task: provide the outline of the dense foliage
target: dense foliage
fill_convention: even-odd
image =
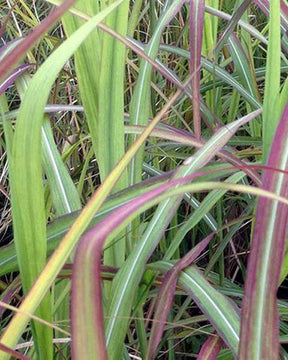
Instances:
[[[0,119],[1,141],[0,147],[1,245],[0,249],[1,323],[0,359],[144,359],[170,359],[269,360],[288,359],[288,298],[287,294],[288,254],[286,247],[288,211],[288,5],[286,0],[168,0],[162,1],[122,0],[46,0],[0,0]]]

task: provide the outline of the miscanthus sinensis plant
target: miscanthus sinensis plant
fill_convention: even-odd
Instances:
[[[286,247],[288,211],[288,80],[288,5],[286,0],[166,0],[162,1],[122,0],[73,0],[21,1],[1,0],[0,90],[1,166],[1,246],[0,250],[1,324],[0,359],[77,359],[81,360],[158,359],[204,359],[275,360],[288,358],[288,298],[287,293],[288,253]]]

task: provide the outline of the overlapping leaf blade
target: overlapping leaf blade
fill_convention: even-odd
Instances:
[[[42,66],[40,71],[32,79],[19,113],[13,147],[13,162],[11,186],[13,206],[15,210],[13,215],[15,240],[25,291],[29,290],[37,276],[46,262],[46,224],[41,167],[41,127],[43,119],[43,112],[49,92],[58,73],[68,59],[81,43],[105,16],[119,5],[119,0],[109,7],[100,14],[95,16],[59,48],[49,58]],[[14,346],[27,320],[24,320],[22,327],[16,326],[10,335],[8,330],[2,335],[2,342],[9,346]],[[46,299],[40,314],[45,319],[49,314],[49,298]],[[52,333],[50,329],[45,327],[48,335],[42,340],[52,344]],[[49,349],[46,359],[52,356],[51,347],[42,346],[44,350]],[[1,353],[3,360],[8,356]],[[41,92],[38,91],[41,85]]]
[[[258,203],[251,251],[249,261],[246,281],[245,286],[245,295],[242,307],[241,332],[241,337],[239,355],[240,360],[248,359],[255,360],[266,359],[268,360],[279,359],[278,321],[277,302],[277,292],[281,271],[281,267],[283,259],[287,232],[288,208],[282,204],[264,198],[260,198]],[[288,143],[287,139],[288,125],[287,119],[288,115],[288,105],[286,107],[274,138],[268,161],[269,166],[285,170],[288,166]],[[288,180],[286,174],[265,170],[263,177],[262,189],[273,191],[278,195],[288,197]]]
[[[109,314],[110,318],[107,321],[107,340],[108,354],[116,359],[122,349],[118,347],[124,339],[134,296],[136,287],[143,271],[145,264],[160,240],[165,230],[173,216],[181,201],[182,197],[165,201],[159,205],[142,238],[138,242],[125,263],[115,278],[113,284],[113,297],[109,309]],[[204,165],[216,154],[234,133],[240,125],[253,118],[257,111],[245,118],[230,124],[220,130],[197,152],[197,156],[188,159],[175,173],[174,178],[182,177],[191,174]]]
[[[190,3],[190,72],[192,76],[191,85],[193,100],[192,98],[193,106],[193,113],[194,131],[196,139],[200,139],[201,135],[201,124],[200,101],[200,88],[201,66],[201,55],[203,35],[204,20],[205,0],[191,0]]]

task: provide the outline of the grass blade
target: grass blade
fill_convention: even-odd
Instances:
[[[229,37],[232,33],[234,29],[237,25],[242,16],[249,6],[253,1],[254,0],[244,0],[240,5],[234,12],[224,32],[219,39],[215,50],[215,53],[219,53],[225,43]]]
[[[39,38],[45,34],[45,33],[56,21],[59,18],[72,6],[75,0],[66,0],[63,4],[55,9],[39,26],[34,29],[32,33],[28,35],[25,39],[19,42],[18,45],[14,47],[12,51],[11,51],[1,60],[0,65],[0,80],[11,71],[13,64],[14,66],[35,43]]]
[[[245,295],[242,307],[241,332],[241,337],[239,355],[239,359],[243,360],[248,358],[252,360],[271,360],[279,358],[278,322],[277,303],[277,292],[286,240],[288,213],[288,208],[277,202],[262,198],[258,203],[251,253],[250,254],[246,281],[245,286]],[[285,110],[275,136],[268,161],[268,165],[283,170],[287,169],[288,163],[288,143],[287,138],[288,124],[287,120],[288,114],[288,105]],[[274,191],[276,195],[288,197],[287,184],[287,176],[286,174],[265,170],[263,177],[263,183],[262,188],[266,190]]]
[[[139,76],[136,87],[133,94],[130,107],[130,122],[134,125],[147,125],[149,119],[150,89],[150,85],[152,69],[151,65],[143,59],[140,66]],[[179,10],[183,4],[183,0],[178,0],[171,3],[167,2],[167,7],[160,18],[153,35],[150,41],[145,49],[145,53],[151,58],[155,60],[160,43],[162,32],[167,24],[175,15]],[[144,149],[142,149],[131,162],[130,166],[129,183],[134,184],[142,180],[141,179],[143,162]],[[133,136],[130,143],[135,140],[135,136]]]
[[[49,184],[52,200],[57,216],[62,216],[66,214],[80,209],[81,205],[80,198],[71,178],[62,160],[54,141],[49,119],[45,118],[42,129],[42,135],[43,161],[45,170]]]
[[[104,180],[122,157],[125,151],[124,114],[124,90],[125,64],[126,49],[124,45],[116,39],[108,34],[104,33],[102,37],[101,60],[101,68],[99,82],[98,101],[99,105],[98,120],[98,135],[97,139],[98,147],[98,154],[104,154],[104,159],[99,163],[102,180]],[[129,5],[129,0],[124,0],[122,4],[111,14],[106,18],[106,24],[112,29],[124,37],[127,33]],[[105,252],[104,257],[104,262],[106,265],[119,267],[123,264],[126,252],[126,238],[125,234],[120,235],[118,241]],[[126,169],[115,186],[114,191],[123,190],[128,184],[128,178]],[[106,2],[102,1],[104,7]],[[113,1],[107,2],[112,3]]]
[[[263,157],[264,161],[267,159],[272,142],[280,117],[279,109],[280,81],[280,71],[281,49],[280,15],[280,0],[274,0],[270,2],[269,38],[269,41],[267,58],[265,91],[264,95],[263,110]]]
[[[193,75],[191,82],[192,95],[193,111],[194,132],[197,140],[201,138],[201,124],[200,101],[200,86],[201,64],[201,55],[203,35],[205,0],[199,0],[195,1],[191,0],[190,3],[190,74]]]
[[[202,344],[201,350],[197,358],[197,360],[216,360],[221,349],[222,345],[222,341],[219,337],[215,336],[210,336],[203,345]]]
[[[81,43],[105,16],[119,5],[119,0],[83,26],[80,31],[76,32],[53,53],[30,82],[25,98],[22,103],[18,118],[13,147],[13,163],[11,185],[13,207],[15,211],[13,215],[14,222],[15,242],[25,291],[27,292],[30,288],[46,262],[46,231],[45,226],[46,220],[44,202],[41,167],[41,128],[43,117],[43,112],[50,90],[57,75],[68,59]],[[8,330],[2,335],[2,343],[10,347],[15,345],[22,329],[17,328],[17,332],[13,329],[10,335]],[[52,331],[44,327],[48,334],[43,340],[43,350],[49,349],[50,353],[45,354],[44,359],[50,359],[52,347],[48,347],[47,343],[52,342]],[[46,318],[49,314],[49,298],[46,299],[39,316]],[[42,91],[39,93],[38,89],[39,83]],[[43,326],[39,325],[42,332]],[[31,123],[31,117],[35,120]],[[7,358],[3,354],[3,359]]]
[[[191,296],[201,310],[206,316],[223,340],[229,347],[236,356],[239,343],[240,321],[240,311],[235,304],[219,292],[213,288],[196,267],[192,266],[185,270],[181,273],[178,282],[181,287]],[[148,265],[153,269],[158,270],[164,273],[172,268],[173,265],[168,262],[161,261],[154,264]]]
[[[204,250],[208,245],[212,239],[215,233],[212,233],[202,241],[199,243],[172,267],[166,274],[163,280],[157,296],[156,303],[156,307],[154,316],[154,320],[151,331],[150,335],[150,339],[146,355],[147,360],[154,358],[158,346],[161,340],[167,318],[171,309],[175,290],[180,272],[190,265]]]
[[[165,201],[159,205],[142,238],[136,245],[124,265],[115,278],[113,284],[113,297],[109,309],[109,315],[111,318],[107,320],[107,339],[108,355],[116,359],[120,352],[128,324],[128,320],[126,320],[130,315],[135,290],[142,273],[145,264],[160,240],[182,198],[176,198]],[[230,124],[220,130],[195,154],[196,156],[185,161],[183,165],[175,172],[174,178],[185,176],[192,173],[211,160],[216,152],[220,150],[241,124],[243,124],[251,119],[249,116],[244,119],[242,119]]]
[[[1,85],[0,83],[0,94],[1,94],[8,89],[8,87],[12,85],[15,80],[25,72],[27,72],[25,71],[33,65],[31,64],[25,64],[18,66],[5,80]]]

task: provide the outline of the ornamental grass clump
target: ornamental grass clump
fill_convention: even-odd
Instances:
[[[1,0],[0,95],[1,149],[1,244],[0,248],[1,324],[0,359],[108,359],[204,359],[275,360],[288,358],[287,293],[288,256],[286,249],[288,210],[288,55],[288,5],[286,0],[220,0],[128,1],[59,0],[10,2]]]

